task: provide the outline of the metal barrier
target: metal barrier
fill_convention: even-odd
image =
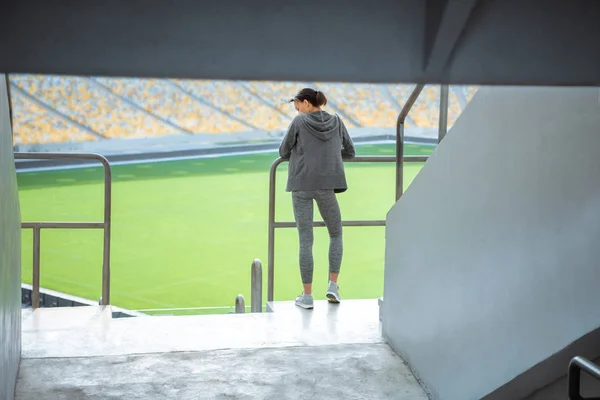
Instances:
[[[276,170],[279,165],[287,161],[279,158],[272,164],[270,175],[269,222],[268,255],[268,301],[273,301],[274,291],[274,263],[275,231],[276,228],[296,228],[296,223],[292,221],[286,222],[279,222],[275,221],[275,186]],[[396,162],[396,157],[382,156],[367,156],[363,157],[356,157],[350,160],[345,160],[345,162],[360,163],[375,163]],[[342,221],[342,226],[350,227],[381,226],[385,226],[386,220],[349,220],[347,221]],[[402,162],[423,162],[427,161],[428,156],[405,156]],[[317,221],[313,222],[313,227],[326,227],[324,221]]]
[[[398,201],[402,195],[403,191],[403,164],[405,159],[404,154],[404,130],[405,120],[425,85],[424,84],[416,85],[400,113],[397,120],[396,131],[396,154],[395,158],[396,166],[396,201]]]
[[[404,126],[405,120],[414,104],[419,96],[424,86],[423,84],[418,84],[414,89],[399,115],[397,120],[396,131],[396,156],[388,157],[377,156],[367,157],[357,157],[351,160],[345,160],[345,162],[396,162],[396,201],[400,199],[403,191],[403,170],[404,162],[425,162],[428,157],[424,156],[404,156]],[[278,157],[272,165],[270,172],[269,203],[268,242],[268,296],[267,301],[274,301],[274,267],[275,228],[292,228],[296,227],[296,222],[275,222],[275,215],[276,171],[279,165],[286,161]],[[385,220],[356,220],[354,221],[342,221],[342,226],[385,226]],[[326,227],[323,221],[313,222],[313,227]]]
[[[30,159],[37,160],[41,159],[56,160],[91,160],[98,161],[104,166],[104,218],[103,222],[22,222],[21,229],[33,229],[33,264],[32,297],[32,307],[35,309],[39,307],[40,281],[40,263],[41,229],[104,229],[103,252],[102,283],[102,291],[101,304],[106,305],[110,304],[110,243],[111,221],[111,192],[112,180],[110,164],[106,158],[99,154],[87,153],[14,153],[14,159]]]
[[[569,362],[568,373],[568,395],[570,400],[600,400],[600,397],[589,397],[585,398],[581,396],[581,369],[591,376],[600,381],[600,367],[594,363],[582,357],[575,357]]]
[[[441,85],[440,92],[439,129],[438,132],[438,144],[442,141],[445,136],[447,132],[448,105],[449,97],[449,85]]]
[[[252,264],[251,269],[251,313],[258,313],[262,312],[262,264],[259,259],[255,259]]]
[[[238,294],[236,297],[235,302],[235,313],[245,313],[245,302],[244,298],[242,294]]]

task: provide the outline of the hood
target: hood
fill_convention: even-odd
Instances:
[[[324,141],[329,140],[339,134],[340,121],[337,115],[332,115],[324,111],[315,111],[315,112],[300,114],[301,118],[300,117],[301,125],[314,136]]]

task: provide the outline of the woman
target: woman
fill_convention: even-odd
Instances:
[[[289,159],[288,181],[286,190],[292,193],[293,208],[299,236],[300,247],[299,262],[304,291],[294,302],[298,306],[307,309],[313,309],[312,285],[314,264],[312,251],[313,241],[313,200],[315,200],[330,235],[329,260],[329,284],[326,296],[331,303],[339,303],[340,299],[337,281],[341,265],[343,250],[342,227],[340,211],[336,195],[347,190],[343,160],[356,157],[354,146],[345,126],[339,116],[330,114],[320,108],[327,104],[325,93],[308,88],[304,88],[291,101],[299,113],[291,123],[279,149],[280,156],[285,159]]]

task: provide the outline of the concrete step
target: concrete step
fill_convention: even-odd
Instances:
[[[26,359],[22,361],[16,392],[16,400],[44,399],[49,400],[78,399],[82,400],[119,399],[269,399],[276,400],[299,399],[382,399],[408,400],[428,399],[404,363],[385,343],[363,344],[293,347],[213,350],[213,351],[74,358]]]
[[[38,309],[23,324],[23,358],[74,357],[100,356],[182,351],[197,351],[230,348],[246,348],[308,346],[360,343],[382,343],[377,300],[347,300],[337,305],[317,301],[313,310],[300,309],[291,302],[277,302],[274,306],[277,312],[273,313],[146,317],[142,318],[111,318],[110,307],[91,306],[85,307]]]
[[[93,329],[93,326],[98,326],[112,319],[112,312],[110,306],[82,306],[78,307],[62,307],[40,308],[35,310],[29,309],[22,309],[22,331],[31,333],[34,332],[54,332],[64,330],[76,330]]]

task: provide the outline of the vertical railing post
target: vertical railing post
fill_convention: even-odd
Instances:
[[[101,301],[102,305],[109,305],[111,300],[110,297],[110,278],[111,272],[110,268],[111,222],[111,191],[112,183],[111,168],[109,162],[103,158],[102,163],[104,167],[104,172],[105,176],[104,183],[104,218],[103,257],[102,280],[102,294]]]
[[[245,313],[245,303],[244,298],[242,294],[238,294],[236,297],[235,304],[235,313]]]
[[[267,301],[273,301],[274,297],[274,274],[275,242],[275,204],[276,182],[276,170],[279,164],[280,164],[284,161],[278,158],[271,166],[269,180],[269,204],[268,227],[268,278]]]
[[[445,136],[447,132],[448,111],[449,91],[449,85],[441,85],[440,90],[440,99],[439,120],[438,141],[439,144]]]
[[[35,309],[39,308],[40,302],[40,249],[41,231],[40,227],[37,226],[33,228],[33,264],[32,295],[32,307],[35,311]]]
[[[262,312],[262,264],[260,260],[256,259],[252,262],[251,271],[251,313],[258,313]]]
[[[600,366],[581,356],[576,356],[569,361],[568,372],[568,396],[569,400],[600,400],[600,397],[583,397],[581,394],[581,372],[582,370],[587,373],[591,377],[600,380]]]
[[[569,365],[568,376],[568,395],[569,400],[583,400],[580,394],[580,374],[581,370],[573,363]]]
[[[395,168],[396,166],[395,196],[395,200],[398,201],[403,193],[403,169],[404,147],[404,120],[400,121],[400,117],[397,125],[396,146],[396,161]]]
[[[396,201],[398,201],[402,195],[403,191],[403,175],[404,153],[404,128],[405,120],[412,107],[418,98],[424,86],[423,84],[416,85],[400,113],[397,120],[396,133]]]

